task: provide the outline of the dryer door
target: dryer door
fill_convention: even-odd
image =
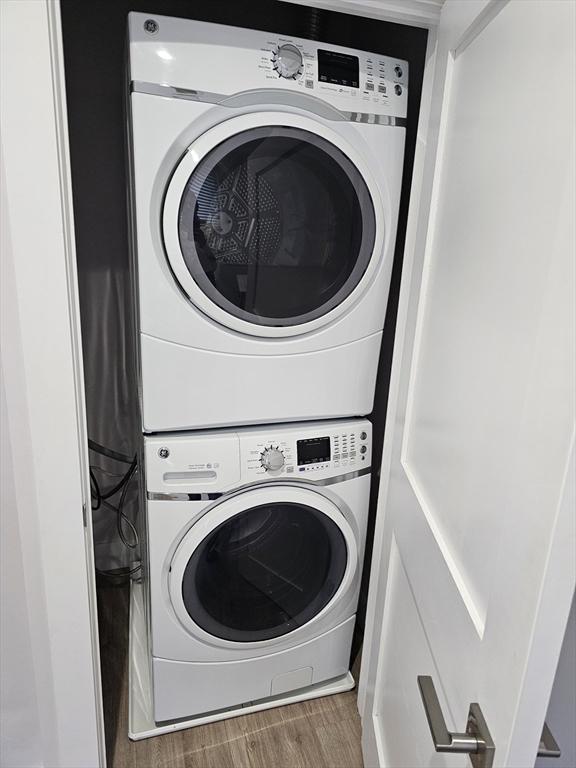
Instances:
[[[325,324],[344,312],[368,283],[382,250],[383,236],[382,208],[369,172],[355,149],[347,145],[339,135],[313,119],[275,112],[245,115],[227,120],[201,136],[189,148],[172,177],[166,196],[163,214],[163,234],[168,258],[180,285],[196,306],[219,322],[235,330],[258,336],[284,336],[302,333]]]
[[[337,506],[320,494],[308,489],[278,485],[247,490],[216,505],[187,530],[173,558],[169,576],[169,592],[175,612],[186,629],[212,643],[266,643],[307,627],[338,604],[341,598],[354,588],[358,572],[358,550],[352,529]]]

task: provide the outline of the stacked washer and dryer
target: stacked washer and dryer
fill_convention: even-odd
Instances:
[[[140,397],[143,436],[144,578],[132,597],[132,709],[145,715],[131,730],[135,737],[349,688],[354,684],[348,669],[365,543],[370,484],[371,423],[362,417],[371,413],[394,250],[404,151],[408,74],[405,61],[302,39],[199,22],[133,13],[129,15],[129,128],[133,255],[136,295]],[[147,716],[154,729],[139,727]]]

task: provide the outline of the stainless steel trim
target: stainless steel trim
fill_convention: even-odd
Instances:
[[[309,478],[300,477],[290,478],[284,478],[289,479],[301,480],[310,484],[320,486],[327,486],[366,475],[371,473],[371,467],[369,466],[362,469],[328,478],[316,480]]]
[[[346,120],[350,122],[366,123],[370,124],[383,125],[397,127],[406,127],[407,123],[407,119],[393,116],[375,114],[371,113],[347,112],[342,112]]]
[[[441,709],[432,678],[428,676],[418,676],[417,680],[433,742],[436,752],[469,754],[474,768],[491,768],[493,764],[495,748],[491,736],[479,705],[475,703],[470,704],[467,725],[465,733],[457,733],[449,732]]]
[[[165,97],[203,102],[217,104],[227,97],[223,94],[186,89],[168,85],[139,81],[131,81],[130,86],[130,92],[134,92]]]
[[[285,475],[278,478],[265,478],[261,481],[251,482],[245,486],[234,489],[230,489],[224,492],[212,493],[147,492],[147,500],[174,501],[187,501],[198,500],[207,501],[216,499],[228,494],[233,493],[247,489],[253,489],[263,482],[275,484],[298,483],[321,487],[328,486],[370,474],[371,470],[370,466],[364,468],[329,478],[314,480],[308,477],[300,477],[296,476],[292,477]]]
[[[217,499],[225,495],[225,492],[211,493],[207,493],[163,492],[147,492],[147,500],[166,501],[209,501]]]
[[[181,88],[165,84],[159,84],[141,81],[131,81],[129,91],[143,94],[215,104],[219,104],[232,107],[243,106],[248,103],[254,103],[253,99],[258,96],[259,91],[250,91],[245,94],[237,94],[229,95]],[[300,99],[305,99],[300,107],[306,108],[307,103],[317,102],[313,111],[317,112],[321,109],[327,112],[326,117],[351,122],[400,127],[406,127],[408,119],[398,117],[359,112],[346,112],[335,108],[308,94],[295,94]],[[296,103],[292,103],[294,94],[287,92],[275,91],[271,89],[261,89],[266,99],[259,99],[263,103],[286,103],[292,106],[300,106]],[[245,97],[250,95],[252,100],[247,101]]]
[[[541,738],[537,754],[538,757],[551,758],[557,758],[561,757],[561,750],[546,722],[544,722]]]

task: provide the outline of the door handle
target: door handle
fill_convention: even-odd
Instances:
[[[544,722],[539,748],[537,754],[538,757],[553,758],[557,758],[561,756],[561,750],[549,728],[546,722]]]
[[[436,752],[459,753],[468,753],[474,768],[492,768],[494,757],[495,747],[480,707],[477,703],[470,703],[466,729],[466,733],[453,733],[448,730],[435,689],[432,678],[428,676],[418,676],[417,680],[434,745]]]

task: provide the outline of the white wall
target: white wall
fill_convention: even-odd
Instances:
[[[0,365],[0,616],[0,765],[4,768],[31,768],[42,765],[38,705],[36,696],[26,592],[12,450],[6,425],[8,416],[4,381],[4,366]],[[10,248],[6,206],[2,204],[2,218],[0,224],[2,263],[2,282],[8,278],[5,269],[9,257],[8,252]],[[5,201],[5,181],[2,167],[0,200]]]
[[[82,507],[89,494],[86,472],[85,418],[78,338],[79,332],[73,240],[69,225],[70,196],[65,113],[61,89],[54,85],[63,76],[59,54],[59,6],[52,0],[0,0],[0,117],[3,190],[1,199],[2,235],[0,290],[0,332],[3,399],[2,422],[2,512],[0,536],[3,542],[2,599],[2,768],[42,765],[48,768],[93,768],[104,764],[94,599],[91,563],[91,525],[84,529]]]

